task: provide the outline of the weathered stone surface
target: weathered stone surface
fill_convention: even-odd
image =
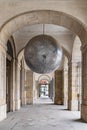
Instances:
[[[69,64],[68,77],[69,77],[68,80],[68,86],[69,84],[68,89],[68,109],[71,110],[78,110],[78,93],[79,95],[78,90],[78,69],[77,65],[79,65],[75,62],[70,62]]]
[[[68,61],[67,57],[64,57],[64,61],[63,74],[63,104],[68,107]]]
[[[26,104],[32,104],[33,102],[33,72],[29,70],[26,70],[26,76],[25,83],[26,97]]]
[[[55,94],[53,95],[55,95],[54,99],[54,103],[59,105],[62,104],[63,104],[63,71],[61,70],[56,70],[55,73]]]

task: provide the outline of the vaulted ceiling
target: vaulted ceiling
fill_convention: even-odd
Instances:
[[[71,54],[74,40],[75,36],[72,32],[65,28],[60,26],[49,24],[45,24],[43,27],[43,24],[36,24],[38,25],[33,25],[24,27],[13,34],[14,39],[16,46],[16,50],[18,54],[25,46],[31,38],[37,35],[43,34],[43,30],[44,32],[44,34],[49,35],[55,38],[60,45],[70,54]]]

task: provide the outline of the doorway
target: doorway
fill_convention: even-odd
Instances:
[[[10,62],[7,58],[6,63],[6,100],[7,108],[7,112],[10,112],[10,96],[11,82],[11,60]]]
[[[7,108],[7,112],[10,112],[11,108],[11,102],[12,104],[11,100],[12,102],[11,95],[11,91],[13,86],[12,85],[13,80],[12,79],[12,72],[13,74],[12,67],[12,63],[13,55],[13,51],[12,46],[10,40],[8,40],[7,45],[7,53],[6,66],[6,100]]]

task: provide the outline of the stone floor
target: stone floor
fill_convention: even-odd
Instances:
[[[31,105],[23,107],[18,111],[16,112],[12,112],[8,113],[8,117],[4,121],[0,122],[0,130],[87,130],[87,124],[81,121],[80,118],[80,113],[78,112],[71,112],[65,109],[65,107],[60,105],[55,105],[51,104],[51,101],[49,100],[49,104],[48,101],[48,99],[45,98],[38,101],[38,104]],[[39,101],[43,101],[47,103],[48,103],[48,104],[39,104]]]
[[[35,100],[34,99],[34,104],[53,104],[53,101],[47,96],[41,96],[39,99]]]

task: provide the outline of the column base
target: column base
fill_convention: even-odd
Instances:
[[[61,100],[59,100],[55,99],[54,104],[59,105],[63,105],[63,101]]]
[[[15,110],[19,110],[20,108],[20,100],[16,100],[15,103]]]
[[[7,113],[6,110],[7,108],[6,107],[7,105],[5,103],[4,105],[0,105],[0,121],[4,120],[5,119],[7,114],[5,113]]]
[[[15,101],[12,101],[11,104],[11,109],[10,109],[13,113],[15,110]]]
[[[68,106],[68,100],[66,99],[63,100],[63,105]]]
[[[81,108],[81,119],[86,122],[87,122],[87,105],[83,105],[82,103]]]
[[[26,99],[24,98],[22,98],[22,106],[26,105]]]
[[[72,111],[78,111],[78,100],[68,100],[68,109]]]
[[[28,105],[33,104],[33,98],[27,98],[26,101],[27,106]]]

